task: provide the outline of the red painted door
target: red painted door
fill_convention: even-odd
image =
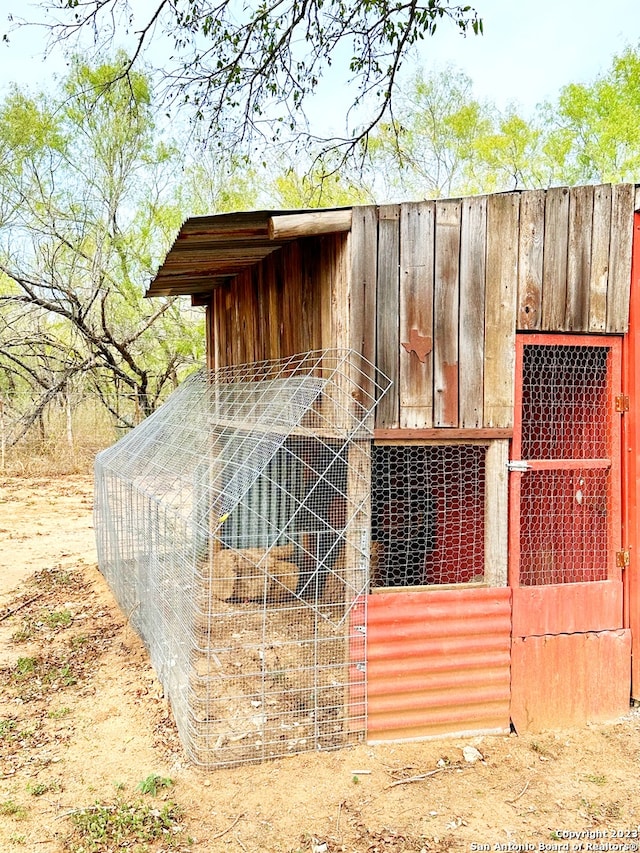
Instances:
[[[516,367],[516,407],[512,450],[510,494],[510,584],[513,590],[513,635],[517,637],[552,635],[615,629],[623,627],[623,592],[618,554],[621,548],[621,497],[620,446],[621,416],[615,403],[621,388],[621,339],[610,337],[543,335],[518,335]]]

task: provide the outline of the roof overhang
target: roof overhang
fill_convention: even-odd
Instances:
[[[183,223],[174,243],[147,289],[146,297],[190,295],[197,299],[230,280],[246,269],[259,263],[286,243],[301,237],[351,230],[352,207],[317,210],[289,211],[259,211],[192,217]]]

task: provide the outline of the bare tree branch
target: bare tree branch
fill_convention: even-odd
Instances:
[[[424,39],[435,35],[439,23],[452,25],[463,35],[482,32],[482,21],[473,7],[453,0],[299,0],[263,0],[242,6],[230,0],[161,0],[141,20],[139,9],[121,0],[51,0],[40,5],[49,13],[42,22],[50,30],[50,49],[67,44],[86,45],[88,35],[100,52],[126,35],[130,43],[130,55],[113,74],[113,82],[127,78],[141,62],[154,63],[153,56],[172,54],[156,70],[169,108],[186,109],[203,137],[223,144],[249,142],[255,135],[322,142],[323,149],[344,147],[353,152],[390,111],[396,91],[398,72],[412,48]],[[352,87],[352,106],[343,120],[354,122],[341,137],[310,131],[307,110],[320,83],[332,70],[342,86]],[[363,107],[368,118],[360,119],[354,107]]]

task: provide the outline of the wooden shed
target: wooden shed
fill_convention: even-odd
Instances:
[[[191,295],[194,305],[206,306],[208,365],[214,369],[329,348],[347,348],[363,355],[394,383],[376,409],[371,471],[371,584],[367,602],[367,735],[370,742],[476,732],[540,729],[615,718],[628,710],[630,697],[640,698],[640,662],[638,460],[640,441],[637,399],[640,380],[640,195],[633,184],[526,191],[465,198],[329,210],[244,212],[187,219],[146,295]]]

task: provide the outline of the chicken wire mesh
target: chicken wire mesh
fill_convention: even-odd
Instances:
[[[589,346],[532,344],[523,349],[522,432],[522,459],[549,463],[544,470],[528,470],[522,476],[520,490],[520,585],[532,585],[570,583],[605,580],[608,571],[611,477],[610,464],[613,408],[611,403],[610,376],[611,348],[603,346]]]
[[[372,410],[390,383],[369,364],[351,352],[325,351],[194,375],[181,386],[157,412],[97,458],[95,515],[99,565],[123,610],[143,638],[172,707],[183,744],[191,760],[205,767],[226,766],[309,750],[336,748],[362,736],[366,720],[364,685],[366,593],[369,571]]]
[[[484,581],[485,534],[485,446],[468,444],[444,445],[383,445],[374,446],[372,466],[372,587],[391,587],[436,584],[452,584]]]

